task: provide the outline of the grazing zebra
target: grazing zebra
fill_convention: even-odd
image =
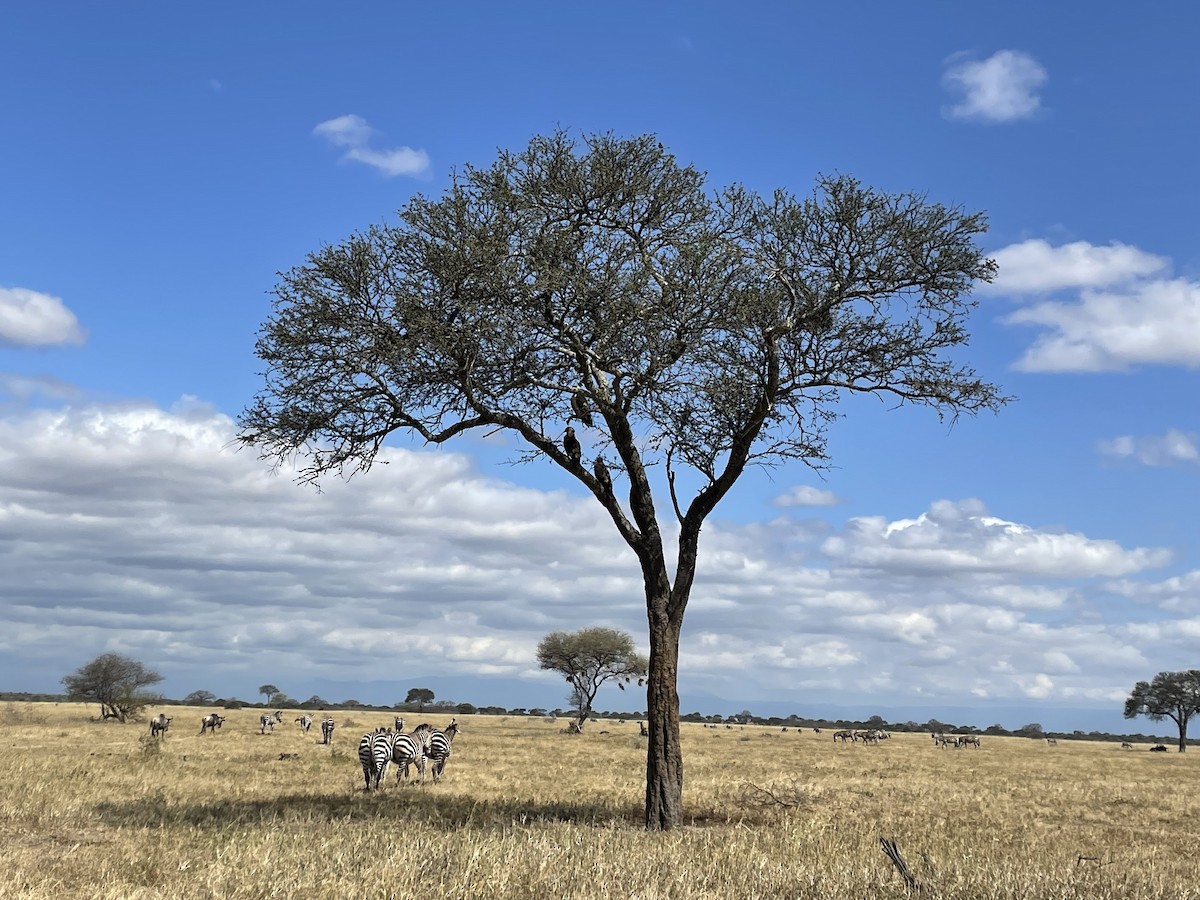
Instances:
[[[226,718],[216,713],[212,713],[202,717],[201,724],[201,736],[207,732],[213,733],[223,725]]]
[[[853,732],[849,730],[841,730],[833,733],[833,740],[836,744],[839,740],[845,743],[853,739]]]
[[[165,738],[165,733],[168,729],[173,717],[167,717],[165,714],[161,713],[149,721],[149,732],[151,737]]]
[[[394,720],[394,730],[397,732],[402,732],[404,729],[405,721],[402,716],[396,716]]]
[[[424,783],[427,758],[432,727],[423,723],[415,728],[411,733],[393,733],[392,740],[391,761],[397,764],[397,783],[408,778],[410,765],[415,764],[422,784]]]
[[[335,726],[334,719],[327,717],[322,721],[321,725],[323,744],[330,744]]]
[[[294,720],[306,734],[309,731],[313,720],[313,717],[309,714],[304,714]]]
[[[957,745],[960,749],[969,745],[973,745],[976,750],[980,747],[980,741],[978,737],[973,735],[965,735],[959,737],[957,740]]]
[[[268,728],[273,732],[274,727],[277,723],[281,723],[283,719],[282,711],[278,711],[273,714],[264,713],[260,715],[260,734],[264,734]]]
[[[1055,738],[1049,738],[1049,736],[1046,740],[1047,745],[1057,746],[1057,742]]]
[[[446,762],[451,755],[451,745],[460,728],[455,718],[443,731],[434,731],[430,734],[428,742],[428,755],[432,765],[432,772],[435,783],[439,780],[443,773]]]
[[[378,789],[391,761],[393,734],[381,728],[363,735],[358,748],[358,754],[366,785],[364,789],[368,792]]]

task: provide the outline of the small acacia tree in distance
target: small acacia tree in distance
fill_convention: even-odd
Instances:
[[[435,698],[435,693],[431,689],[423,688],[412,688],[407,692],[405,703],[411,705],[416,705],[418,712],[422,711],[425,705],[433,702]]]
[[[537,648],[537,658],[541,669],[559,672],[572,687],[571,700],[578,712],[571,729],[577,732],[582,730],[592,710],[592,705],[600,687],[608,681],[616,681],[624,690],[624,684],[635,678],[643,679],[648,673],[648,660],[636,653],[632,637],[627,633],[610,628],[596,627],[573,632],[552,632],[542,639]]]
[[[105,653],[61,679],[71,700],[99,703],[103,719],[114,718],[123,723],[140,713],[147,705],[160,701],[162,697],[143,689],[163,681],[163,676],[136,660],[117,653]]]
[[[987,229],[984,216],[930,202],[920,195],[880,193],[847,176],[820,177],[812,196],[799,198],[782,189],[764,197],[737,185],[710,191],[702,171],[678,163],[653,134],[626,139],[603,133],[577,140],[562,132],[534,138],[523,152],[502,152],[490,168],[465,167],[438,200],[415,195],[400,212],[398,225],[381,225],[311,254],[307,263],[282,274],[255,350],[265,364],[265,386],[239,418],[240,439],[277,464],[301,457],[301,481],[369,469],[394,431],[437,445],[477,429],[505,431],[525,448],[522,459],[550,459],[598,501],[638,561],[648,622],[646,826],[667,829],[682,822],[683,763],[677,687],[682,623],[695,581],[702,525],[751,465],[826,464],[827,430],[842,396],[859,394],[933,408],[941,418],[998,409],[1007,399],[952,354],[967,341],[973,284],[993,279],[996,268],[974,242]]]
[[[258,693],[264,695],[264,703],[269,705],[272,701],[272,697],[280,691],[277,686],[268,683],[259,686]]]
[[[1161,672],[1150,682],[1137,682],[1125,703],[1124,716],[1130,719],[1142,714],[1154,722],[1168,717],[1175,722],[1179,732],[1178,745],[1179,752],[1185,752],[1186,748],[1188,722],[1193,715],[1200,711],[1200,670],[1188,670],[1176,672]]]
[[[181,700],[183,705],[192,706],[202,706],[207,705],[217,699],[215,694],[206,690],[197,690],[190,693]]]

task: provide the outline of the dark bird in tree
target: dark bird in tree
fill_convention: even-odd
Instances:
[[[574,427],[568,426],[565,431],[563,439],[563,448],[572,463],[578,466],[581,461],[582,450],[581,445],[575,434]]]
[[[594,462],[593,467],[595,477],[601,485],[606,493],[612,494],[612,479],[603,457],[597,456]]]
[[[584,425],[590,428],[594,425],[591,411],[585,398],[577,394],[573,394],[570,401],[571,408],[576,418]]]

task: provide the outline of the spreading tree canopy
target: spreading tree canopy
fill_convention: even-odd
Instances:
[[[578,713],[572,727],[575,732],[581,731],[592,711],[592,705],[600,687],[611,679],[623,688],[632,679],[647,675],[649,661],[636,653],[632,637],[627,633],[609,628],[595,627],[573,632],[552,632],[542,639],[537,648],[537,658],[541,669],[560,672],[571,687],[571,701]]]
[[[140,712],[148,705],[161,699],[158,694],[143,690],[162,681],[163,676],[130,657],[111,652],[103,654],[61,679],[71,700],[99,703],[104,719],[114,718],[123,723]]]
[[[423,710],[424,705],[434,702],[435,694],[431,689],[425,688],[412,688],[407,692],[405,704],[416,704],[419,711]]]
[[[1137,682],[1125,703],[1124,716],[1131,719],[1142,714],[1154,722],[1169,718],[1176,723],[1179,734],[1178,750],[1185,753],[1188,722],[1193,715],[1200,711],[1200,670],[1188,670],[1177,672],[1161,672],[1150,682]]]
[[[1006,398],[950,353],[968,341],[969,290],[996,270],[974,242],[985,229],[984,216],[931,202],[919,194],[884,194],[845,176],[821,177],[807,198],[780,189],[766,198],[738,185],[710,191],[702,172],[678,163],[654,136],[589,135],[580,142],[563,132],[536,137],[520,152],[502,152],[489,168],[464,167],[440,198],[412,197],[393,224],[381,224],[311,254],[305,263],[282,274],[256,349],[265,366],[265,386],[240,417],[241,437],[274,462],[303,458],[302,480],[369,468],[388,436],[399,431],[438,445],[475,429],[508,431],[526,447],[522,458],[552,460],[596,498],[638,560],[645,589],[649,644],[646,824],[661,829],[680,823],[683,779],[677,684],[680,633],[696,570],[701,525],[751,465],[826,463],[826,434],[841,395],[876,394],[899,406],[922,405],[950,418],[1000,407]],[[677,544],[672,554],[665,547],[663,509]]]

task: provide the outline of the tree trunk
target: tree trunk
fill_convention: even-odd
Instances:
[[[645,820],[646,828],[653,830],[666,830],[679,825],[682,819],[683,758],[680,740],[679,705],[677,686],[680,628],[665,612],[650,610],[650,651],[647,695],[648,737]]]
[[[1177,722],[1179,729],[1179,735],[1178,752],[1182,753],[1186,751],[1187,728],[1187,719],[1182,719]]]

